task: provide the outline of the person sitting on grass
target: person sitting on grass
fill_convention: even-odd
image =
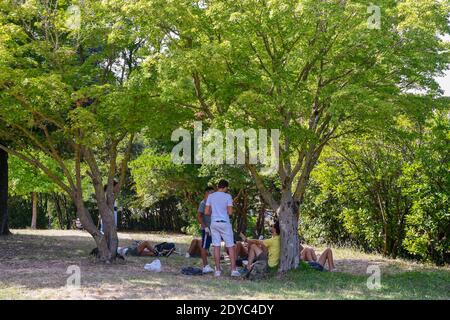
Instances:
[[[248,253],[248,262],[246,267],[247,271],[251,271],[254,263],[257,261],[267,261],[269,268],[275,268],[279,265],[281,247],[279,222],[277,220],[271,227],[272,238],[264,240],[248,240],[245,236],[241,234],[241,236],[244,240],[244,242],[247,242],[249,246]]]
[[[300,261],[305,261],[313,268],[320,271],[326,270],[325,267],[326,263],[328,263],[328,270],[333,272],[338,270],[335,267],[334,263],[332,250],[329,248],[325,249],[318,258],[313,248],[308,246],[304,246],[300,244],[299,247],[299,255]]]
[[[197,238],[192,240],[188,250],[186,253],[186,258],[193,257],[197,258],[201,257],[202,244],[202,240]],[[209,251],[207,251],[207,255],[210,255]]]
[[[149,241],[135,241],[132,245],[124,248],[118,248],[118,252],[122,255],[139,256],[157,256],[157,252],[156,251],[150,243]]]

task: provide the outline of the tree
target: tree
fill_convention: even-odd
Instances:
[[[406,235],[403,241],[403,245],[408,252],[416,257],[434,262],[439,265],[450,262],[450,204],[449,200],[450,188],[450,174],[448,168],[450,161],[449,143],[450,137],[449,98],[442,100],[444,108],[435,107],[432,116],[428,118],[422,130],[415,157],[404,169],[404,179],[407,187],[403,190],[403,194],[412,198],[412,207],[406,218]]]
[[[418,89],[431,96],[440,94],[432,76],[439,75],[448,63],[448,46],[435,35],[448,33],[448,1],[412,0],[397,2],[388,0],[378,2],[382,9],[381,30],[368,28],[367,1],[320,1],[314,0],[282,1],[245,0],[231,3],[227,1],[185,1],[141,0],[127,6],[127,13],[149,34],[155,34],[155,25],[163,36],[166,49],[161,55],[151,57],[152,65],[159,65],[160,96],[168,102],[200,113],[211,126],[239,128],[276,128],[281,130],[280,144],[281,149],[279,170],[276,177],[280,190],[274,194],[269,191],[256,165],[246,165],[267,205],[278,213],[281,227],[282,250],[279,271],[283,272],[296,266],[298,259],[297,230],[299,211],[311,173],[324,147],[332,140],[376,126],[381,126],[395,114],[397,101],[409,90]]]
[[[30,197],[32,202],[32,210],[31,229],[36,229],[37,225],[38,203],[38,195],[41,193],[50,193],[59,191],[57,185],[38,169],[34,167],[14,156],[10,158],[9,172],[10,170],[9,178],[10,184],[9,182],[10,188],[9,193],[14,196],[26,197]],[[53,171],[57,171],[57,164],[41,154],[32,153],[33,158],[38,160]]]
[[[157,98],[153,93],[151,74],[138,74],[139,50],[151,53],[154,48],[146,45],[131,22],[120,14],[120,9],[126,2],[105,3],[96,1],[84,1],[75,12],[81,12],[82,23],[77,25],[77,16],[71,18],[72,24],[66,24],[68,3],[61,1],[28,1],[23,4],[13,1],[2,1],[0,5],[0,52],[2,56],[0,63],[0,121],[4,124],[2,134],[16,142],[16,149],[0,144],[1,149],[39,169],[73,200],[83,227],[93,236],[99,250],[101,260],[109,262],[115,258],[118,239],[113,220],[114,201],[123,182],[136,133],[154,121],[149,130],[158,131],[163,124],[156,111],[160,105]],[[104,225],[104,234],[97,229],[85,204],[85,190],[82,179],[86,176],[90,178],[99,212]],[[56,171],[32,156],[30,150],[42,152],[58,164]],[[120,186],[114,189],[115,178]],[[172,112],[174,119],[177,113]]]
[[[448,141],[449,123],[448,115],[449,109],[448,99],[430,100],[411,96],[402,106],[403,111],[397,116],[394,123],[381,130],[354,137],[349,137],[333,143],[324,151],[315,170],[312,175],[313,187],[308,190],[308,198],[302,206],[304,217],[302,224],[302,237],[336,243],[348,242],[367,251],[376,251],[394,258],[398,256],[428,260],[441,264],[449,259],[448,249],[449,225],[448,189],[450,178],[445,164],[449,163]]]

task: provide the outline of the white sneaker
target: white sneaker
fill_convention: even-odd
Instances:
[[[220,277],[221,275],[221,271],[220,270],[216,270],[214,273],[215,278],[216,277]]]
[[[202,270],[203,274],[215,272],[214,271],[209,265],[205,265],[207,266],[204,266]]]
[[[190,256],[189,252],[186,252],[185,256],[186,258],[190,258]]]
[[[231,277],[240,277],[241,275],[237,270],[233,270],[231,273]]]

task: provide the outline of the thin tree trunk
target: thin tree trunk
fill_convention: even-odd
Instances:
[[[37,206],[38,204],[38,199],[37,194],[38,193],[34,192],[32,194],[32,216],[31,225],[31,229],[36,229],[37,223],[37,216],[38,210]]]
[[[257,220],[256,224],[255,233],[255,237],[259,238],[263,233],[264,229],[265,215],[266,208],[264,202],[263,204],[260,211],[259,211]]]
[[[10,233],[8,226],[8,153],[2,149],[0,149],[0,235],[9,235]]]
[[[64,222],[62,209],[59,196],[57,196],[59,195],[55,193],[51,195],[55,204],[55,209],[57,216],[60,229],[65,229],[65,225]]]

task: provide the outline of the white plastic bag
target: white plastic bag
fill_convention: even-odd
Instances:
[[[161,272],[162,264],[161,266],[161,261],[158,259],[157,259],[150,263],[146,264],[145,263],[144,269],[153,272]]]

